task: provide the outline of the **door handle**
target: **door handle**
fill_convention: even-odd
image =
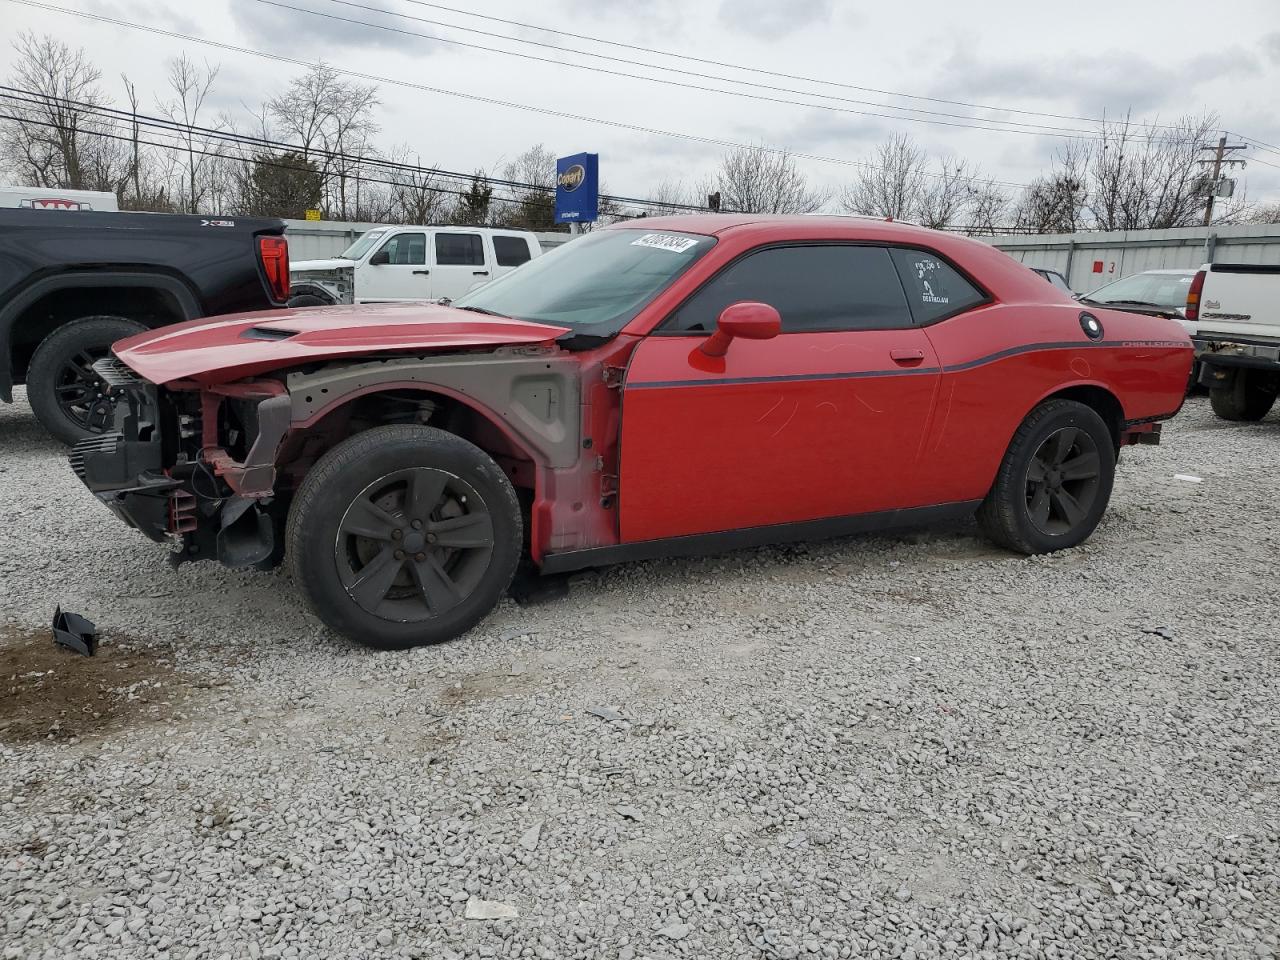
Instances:
[[[476,270],[478,271],[473,271],[473,275],[479,276],[483,275],[485,276],[489,275],[489,270]]]
[[[890,349],[890,358],[899,365],[904,366],[913,366],[921,364],[925,356],[924,351],[919,349]]]
[[[425,275],[423,276],[429,275],[430,271],[428,270],[415,270],[411,272],[415,275]]]

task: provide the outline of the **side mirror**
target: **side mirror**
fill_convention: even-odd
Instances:
[[[705,355],[713,357],[723,357],[733,339],[738,338],[757,340],[771,339],[779,335],[781,328],[781,316],[775,308],[765,303],[750,301],[742,301],[728,305],[718,317],[716,332],[704,341],[700,349]]]
[[[373,254],[369,261],[369,265],[386,265],[390,264],[390,255],[388,251],[384,250],[380,250]]]

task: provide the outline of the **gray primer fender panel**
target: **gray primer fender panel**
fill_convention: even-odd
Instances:
[[[477,405],[502,418],[509,429],[555,470],[573,466],[581,456],[580,437],[581,367],[559,349],[535,348],[503,348],[490,353],[410,357],[332,366],[310,373],[290,373],[286,382],[292,401],[293,423],[306,422],[325,409],[381,386],[420,384],[425,391],[437,386],[475,400]]]

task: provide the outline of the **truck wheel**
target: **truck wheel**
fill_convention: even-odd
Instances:
[[[999,545],[1024,554],[1045,553],[1072,547],[1082,542],[1094,531],[1109,501],[1115,473],[1115,449],[1111,433],[1099,415],[1089,407],[1075,401],[1053,399],[1034,408],[1015,433],[989,493],[978,511],[979,522],[986,535]]]
[[[1252,422],[1262,419],[1270,410],[1280,392],[1280,375],[1261,370],[1239,369],[1229,386],[1210,388],[1210,401],[1214,413],[1223,420]]]
[[[300,294],[290,298],[287,305],[291,308],[313,307],[320,306],[331,306],[333,302],[312,294]]]
[[[34,352],[26,376],[28,398],[35,416],[51,435],[65,443],[71,444],[111,426],[114,417],[114,403],[106,400],[107,406],[95,405],[102,383],[90,367],[92,363],[107,356],[113,343],[148,329],[142,325],[118,316],[92,316],[78,319],[57,328],[42,341]]]
[[[502,471],[487,454],[464,439],[437,429],[418,425],[388,425],[365,431],[339,444],[322,457],[304,478],[289,511],[286,552],[294,577],[314,612],[327,626],[353,640],[385,651],[451,640],[475,625],[493,609],[509,586],[522,552],[522,517],[515,491]]]

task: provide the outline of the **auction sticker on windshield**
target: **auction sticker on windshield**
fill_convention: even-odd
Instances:
[[[650,247],[676,253],[682,253],[697,245],[698,239],[675,235],[660,234],[646,234],[631,242],[632,246]]]

